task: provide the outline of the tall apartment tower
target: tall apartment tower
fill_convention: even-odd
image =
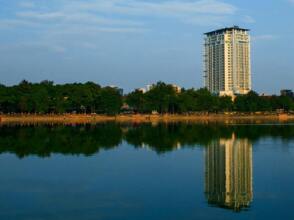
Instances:
[[[250,51],[250,41],[249,30],[240,28],[237,26],[221,29],[206,33],[205,33],[204,56],[204,65],[205,87],[211,92],[215,94],[233,96],[239,94],[247,94],[251,89],[251,74]]]

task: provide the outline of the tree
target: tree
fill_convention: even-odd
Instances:
[[[168,85],[162,82],[159,82],[155,85],[154,85],[152,89],[145,94],[146,100],[145,98],[146,102],[145,108],[147,112],[150,112],[154,110],[160,113],[165,113],[169,112],[172,113],[176,112],[178,108],[177,103],[177,95],[175,89],[171,86],[173,85]]]
[[[39,83],[33,83],[23,80],[18,85],[12,86],[5,86],[0,84],[0,112],[7,113],[70,113],[74,112],[81,113],[92,113],[109,114],[113,115],[119,113],[122,105],[123,98],[118,89],[110,87],[102,87],[94,82],[80,83],[72,83],[60,85],[56,85],[51,81],[45,80]],[[208,112],[231,111],[233,110],[241,112],[274,111],[281,109],[288,111],[294,110],[294,102],[293,98],[285,96],[259,96],[256,92],[252,91],[245,95],[238,95],[233,103],[230,97],[226,96],[222,97],[212,94],[208,90],[203,88],[198,90],[192,89],[176,91],[173,85],[159,82],[153,86],[151,90],[144,94],[140,91],[136,90],[127,95],[125,98],[126,103],[136,111],[142,113],[150,113],[154,110],[162,114],[169,113],[182,113],[199,112],[203,111]]]
[[[260,99],[257,93],[253,91],[250,91],[248,94],[244,95],[237,96],[235,100],[235,108],[237,111],[246,112],[252,112],[259,111],[259,101]]]
[[[203,88],[196,91],[196,97],[195,95],[196,101],[196,111],[213,111],[211,112],[217,111],[218,107],[217,106],[217,97],[212,95],[206,88]]]
[[[145,97],[142,91],[136,90],[126,96],[126,103],[131,107],[137,112],[143,113],[145,110]]]
[[[221,111],[231,111],[233,108],[233,104],[232,97],[228,96],[220,96],[222,97],[218,97],[218,110]]]
[[[100,94],[100,107],[101,107],[100,111],[103,113],[109,114],[111,115],[118,114],[120,111],[122,104],[122,98],[118,90],[114,88],[108,87],[104,87],[106,88],[102,88]]]
[[[190,89],[188,90],[183,90],[179,95],[178,101],[179,105],[179,112],[183,113],[188,112],[192,112],[196,110],[197,108],[196,100],[197,98],[197,93],[194,89]]]

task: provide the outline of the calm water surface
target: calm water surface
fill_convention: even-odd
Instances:
[[[294,124],[241,124],[237,125],[211,124],[187,124],[183,123],[165,124],[121,124],[108,123],[95,125],[63,126],[0,126],[0,219],[33,220],[38,219],[78,219],[133,220],[156,219],[167,220],[178,219],[294,219]]]

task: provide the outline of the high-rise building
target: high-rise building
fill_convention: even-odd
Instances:
[[[237,94],[247,94],[251,89],[251,74],[250,51],[250,41],[249,30],[240,28],[237,26],[225,28],[206,33],[205,33],[204,56],[204,67],[205,87],[211,92],[215,94],[233,96]]]
[[[287,96],[293,98],[294,98],[294,92],[292,90],[288,89],[285,89],[280,91],[281,96]]]
[[[248,139],[239,139],[233,134],[231,139],[224,139],[216,140],[209,144],[206,149],[205,166],[205,192],[208,203],[221,207],[232,209],[238,211],[249,206],[253,198],[252,173],[252,145]]]

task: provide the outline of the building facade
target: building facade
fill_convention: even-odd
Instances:
[[[280,93],[281,96],[285,96],[289,97],[294,98],[294,92],[292,90],[288,89],[283,89],[285,90],[281,90]]]
[[[247,94],[251,89],[251,73],[250,50],[250,39],[249,30],[240,28],[237,26],[229,28],[225,28],[206,33],[205,33],[204,56],[204,67],[205,87],[211,92],[215,94],[233,96],[239,94]]]

